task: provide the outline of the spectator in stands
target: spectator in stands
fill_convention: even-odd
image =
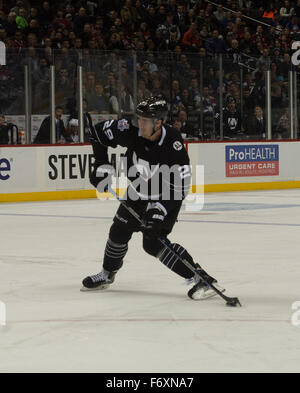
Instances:
[[[178,105],[178,104],[180,101],[181,90],[180,89],[180,84],[178,80],[173,80],[172,85],[172,100],[171,100],[173,105]]]
[[[226,53],[226,49],[224,41],[222,37],[223,36],[219,36],[219,32],[218,30],[214,30],[212,36],[212,37],[207,40],[205,45],[208,52],[210,52],[214,54],[217,53]]]
[[[264,116],[263,111],[261,107],[257,105],[254,108],[253,114],[247,117],[245,121],[245,135],[247,139],[265,139],[266,135],[266,122]]]
[[[203,89],[202,103],[203,113],[206,115],[210,115],[214,114],[216,106],[216,98],[210,95],[208,86],[205,86]],[[201,105],[199,101],[196,105],[197,109],[201,107]]]
[[[104,88],[103,84],[99,83],[96,83],[95,87],[95,91],[93,95],[90,94],[89,97],[88,102],[90,103],[90,107],[93,112],[98,113],[109,113],[109,101],[104,93]]]
[[[200,101],[201,97],[199,86],[199,83],[197,78],[193,78],[191,81],[191,85],[189,88],[189,93],[195,105]]]
[[[113,33],[111,36],[107,46],[108,51],[109,50],[114,50],[118,49],[120,50],[124,49],[123,44],[121,40],[121,38],[119,34],[117,33]]]
[[[297,3],[294,10],[294,13],[299,19],[300,15],[300,0],[297,0]]]
[[[271,85],[271,104],[272,108],[276,109],[277,108],[281,108],[282,106],[282,90],[280,84],[277,82],[273,81]]]
[[[271,63],[271,69],[270,67],[271,73],[271,83],[276,82],[278,82],[280,86],[282,84],[280,83],[284,80],[283,79],[282,75],[279,74],[277,64],[274,62]]]
[[[232,40],[231,41],[231,45],[227,50],[227,54],[229,54],[232,58],[234,63],[238,62],[240,58],[239,53],[240,55],[240,51],[239,44],[238,40],[234,39]]]
[[[77,119],[71,118],[73,119],[70,119],[67,125],[66,132],[66,133],[68,137],[68,142],[71,143],[79,143],[79,123],[78,119]],[[65,142],[62,138],[62,143],[66,143]]]
[[[27,15],[25,8],[20,8],[19,13],[20,14],[16,16],[16,20],[17,28],[21,30],[25,30],[28,26]]]
[[[187,22],[187,16],[185,8],[183,4],[181,3],[180,2],[177,6],[177,12],[175,14],[175,22],[178,26],[182,22],[183,26],[185,24],[186,26]]]
[[[283,76],[284,80],[287,80],[288,78],[288,73],[291,69],[291,58],[289,54],[290,53],[284,53],[282,62],[279,67],[279,73]]]
[[[91,129],[93,128],[93,123],[91,115],[89,112],[89,107],[88,102],[84,97],[83,99],[83,118],[84,138],[84,142],[86,143],[90,142]],[[75,119],[75,120],[79,119],[79,112],[77,107],[76,106],[76,100],[71,100],[70,104],[70,108],[69,111],[70,115],[68,123],[68,125],[71,119]]]
[[[55,85],[56,93],[56,102],[61,106],[65,107],[68,99],[73,96],[74,88],[74,79],[70,76],[72,75],[66,67],[59,69],[59,73],[57,78],[56,79],[56,87]]]
[[[189,30],[184,34],[182,41],[182,43],[187,50],[194,51],[194,52],[198,50],[198,48],[202,45],[202,41],[200,35],[198,31],[197,25],[194,21],[190,26]]]
[[[187,136],[193,137],[195,134],[195,130],[193,126],[188,120],[188,118],[186,110],[180,110],[178,115],[178,119],[181,123],[181,133],[184,134],[184,137],[189,137]]]
[[[276,65],[278,72],[279,74],[280,72],[280,66],[282,62],[282,55],[279,47],[275,47],[273,51],[272,62],[273,63]]]
[[[24,2],[21,0],[17,0],[16,3],[16,4],[12,9],[11,7],[11,12],[13,12],[17,14],[15,15],[19,15],[19,12],[21,8],[24,8]]]
[[[176,39],[179,40],[181,39],[181,33],[179,27],[175,24],[175,20],[174,15],[171,11],[169,11],[166,16],[166,21],[164,22],[164,26],[166,27],[170,34],[171,34],[171,32],[175,33],[176,31]]]
[[[225,13],[221,4],[219,4],[216,11],[213,14],[215,18],[216,18],[219,23],[222,23],[224,20],[226,16],[226,13]]]
[[[30,11],[28,17],[28,22],[29,22],[34,19],[37,20],[39,20],[39,16],[38,9],[36,8],[30,8]]]
[[[282,18],[283,23],[285,23],[295,14],[295,10],[294,9],[291,5],[289,0],[284,0],[283,8],[282,6],[280,9],[280,15]]]
[[[7,122],[5,120],[5,116],[1,114],[0,115],[0,145],[8,145],[9,141],[9,126]]]
[[[159,79],[153,79],[152,82],[152,87],[151,89],[152,95],[156,96],[162,94],[162,92],[161,83]]]
[[[22,31],[17,31],[14,37],[14,39],[12,43],[12,45],[16,50],[16,54],[20,53],[21,51],[25,46],[25,41],[23,40],[23,36]]]
[[[258,61],[257,65],[262,64],[266,65],[267,69],[270,63],[269,48],[265,48],[264,50],[263,48],[263,53],[258,60]]]
[[[27,30],[26,28],[26,33],[29,34],[34,34],[38,37],[42,36],[41,35],[39,23],[36,19],[32,19],[29,23]]]
[[[132,21],[133,21],[135,24],[138,18],[138,14],[136,8],[133,6],[132,1],[133,0],[125,0],[125,4],[123,8],[122,8],[120,12],[121,18],[123,18],[124,14],[129,13]]]
[[[84,26],[89,23],[89,18],[86,13],[86,9],[83,7],[82,6],[79,10],[78,14],[74,17],[73,22],[73,28],[76,35],[79,36],[83,33]]]
[[[239,112],[236,107],[236,102],[234,98],[229,98],[223,111],[223,131],[224,139],[239,139],[243,137],[242,121],[241,116]],[[220,131],[220,112],[217,112],[216,117]]]
[[[41,26],[43,26],[45,30],[47,30],[53,20],[54,14],[52,9],[48,1],[44,1],[41,8],[39,12],[39,19]]]
[[[244,52],[249,48],[251,52],[253,49],[253,43],[251,37],[251,35],[249,31],[248,31],[246,32],[245,32],[243,37],[240,41],[239,44],[239,48],[241,52]]]
[[[141,0],[136,0],[135,5],[136,12],[137,16],[137,22],[139,23],[143,21],[147,20],[147,16],[148,16],[147,12]]]
[[[145,81],[142,79],[141,78],[138,82],[138,90],[141,90],[143,92],[142,96],[145,100],[145,98],[149,98],[151,95],[151,93],[149,89],[147,89]]]
[[[273,3],[269,3],[271,4],[268,4],[263,14],[262,18],[266,20],[267,22],[274,19],[274,17],[278,12],[274,7]]]
[[[120,110],[123,116],[124,115],[132,115],[134,112],[134,105],[132,96],[129,91],[127,87],[123,84],[121,84],[120,97]]]
[[[106,76],[107,75],[110,74],[108,73],[115,74],[118,72],[118,64],[117,57],[116,53],[113,52],[109,54],[109,55],[105,61],[103,66],[103,70]]]
[[[293,16],[288,22],[286,25],[286,26],[292,34],[298,33],[300,28],[299,20],[297,16]]]
[[[251,92],[251,97],[255,100],[256,104],[262,107],[263,109],[265,106],[265,73],[266,72],[258,70],[260,71],[255,72],[254,76],[255,80],[254,78],[255,85]]]
[[[33,80],[35,84],[39,84],[38,90],[39,89],[43,90],[44,89],[48,90],[48,94],[50,90],[46,88],[48,87],[49,89],[50,76],[50,72],[48,63],[46,59],[47,58],[41,58],[39,59],[39,63],[37,71],[32,75]]]
[[[55,109],[55,115],[56,131],[55,129],[56,135],[56,139],[57,143],[72,142],[72,140],[68,135],[65,128],[64,123],[62,119],[63,109],[62,107],[57,106]],[[51,117],[49,116],[43,120],[37,135],[34,141],[34,144],[49,144],[51,140],[51,131],[50,133],[51,125]]]
[[[204,40],[207,40],[209,38],[209,34],[206,24],[203,24],[201,29],[199,33],[201,38]]]
[[[45,1],[40,5],[35,1],[7,0],[0,14],[0,39],[4,40],[7,47],[14,47],[13,56],[22,55],[22,49],[27,46],[33,81],[33,107],[39,111],[49,92],[49,64],[54,56],[59,79],[61,70],[68,70],[69,90],[66,95],[59,81],[56,86],[58,102],[62,106],[74,93],[74,82],[77,60],[83,55],[84,78],[94,72],[94,86],[92,90],[87,82],[87,94],[92,108],[96,93],[95,85],[105,83],[104,93],[109,110],[119,115],[121,105],[118,92],[122,82],[129,87],[133,69],[132,53],[128,53],[126,64],[121,67],[121,78],[119,82],[119,56],[115,50],[133,48],[137,51],[139,97],[146,97],[151,92],[163,92],[170,96],[170,78],[179,83],[180,89],[170,99],[177,113],[184,107],[188,114],[207,98],[205,87],[202,96],[187,89],[192,89],[191,80],[196,79],[195,86],[199,90],[199,75],[194,75],[194,69],[199,70],[199,59],[204,59],[203,85],[213,90],[210,95],[219,98],[218,61],[215,54],[223,53],[224,83],[224,99],[227,93],[240,105],[240,85],[230,74],[240,68],[234,68],[240,62],[249,67],[248,72],[254,68],[253,76],[259,75],[255,82],[247,79],[245,66],[243,94],[244,113],[257,104],[263,108],[265,104],[265,87],[264,74],[271,59],[272,83],[272,105],[279,109],[287,95],[286,84],[291,62],[290,58],[291,42],[299,39],[300,0],[277,0],[274,4],[252,0],[229,0],[217,5],[208,4],[204,1],[177,1],[119,0],[101,2],[101,7],[95,7],[99,3],[67,0],[61,3]],[[0,88],[11,91],[9,99],[0,94],[0,105],[8,107],[15,99],[20,81],[14,81],[15,69],[20,62],[21,57],[7,70],[1,69],[2,78]],[[242,15],[253,17],[268,23],[270,27],[250,21]],[[113,51],[110,55],[96,56],[97,49],[108,49]],[[167,56],[156,56],[157,51],[175,51]],[[223,6],[236,12],[225,12]],[[190,50],[198,55],[188,56]],[[171,73],[170,61],[174,64]],[[44,88],[39,86],[46,80]]]
[[[181,94],[180,97],[180,102],[184,107],[187,111],[190,111],[194,109],[194,105],[193,101],[191,97],[188,89],[183,89]]]
[[[146,22],[142,22],[140,25],[140,29],[139,30],[141,33],[143,38],[146,40],[149,38],[151,38],[151,34],[150,31]]]
[[[4,26],[8,37],[10,37],[14,36],[18,28],[17,25],[16,20],[17,14],[14,12],[10,12],[7,18],[7,21],[5,25]]]
[[[173,123],[173,127],[178,131],[181,132],[182,124],[180,120],[179,119],[175,119]],[[182,134],[182,137],[184,138],[187,136],[184,134]]]
[[[104,88],[105,93],[108,98],[112,96],[117,96],[117,92],[118,90],[116,81],[115,77],[113,73],[109,73],[108,78],[107,76],[107,81],[108,83]]]
[[[109,97],[109,113],[114,114],[120,115],[120,108],[117,96],[113,95]]]
[[[274,139],[282,139],[289,138],[290,134],[290,117],[289,108],[286,108],[279,119],[278,124],[277,122],[274,135]]]

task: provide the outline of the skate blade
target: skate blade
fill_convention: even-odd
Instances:
[[[89,292],[103,290],[107,289],[110,285],[111,284],[106,284],[102,285],[98,286],[100,287],[90,288],[83,287],[79,290],[82,292]]]
[[[209,289],[203,288],[198,291],[197,291],[192,295],[192,299],[195,300],[205,300],[207,299],[218,295],[213,289]],[[214,285],[221,293],[225,292],[225,289],[215,284]]]

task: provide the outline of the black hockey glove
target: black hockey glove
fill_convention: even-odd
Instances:
[[[162,210],[157,207],[153,207],[146,211],[144,218],[145,223],[144,234],[148,237],[155,237],[159,236],[162,229],[165,217],[164,212],[163,214]]]
[[[109,187],[110,189],[112,185],[112,177],[114,174],[114,168],[109,164],[104,164],[106,165],[101,165],[95,168],[90,178],[91,183],[96,187],[99,193],[107,192]]]

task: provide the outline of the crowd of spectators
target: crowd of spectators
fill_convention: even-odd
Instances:
[[[69,114],[76,107],[77,75],[77,63],[83,66],[83,88],[89,112],[130,116],[134,109],[134,97],[138,101],[152,94],[163,94],[170,103],[170,122],[186,136],[209,138],[218,138],[222,118],[224,136],[230,138],[263,138],[266,133],[265,106],[265,70],[271,69],[271,90],[273,133],[277,138],[287,137],[289,132],[288,99],[288,73],[291,66],[292,42],[300,40],[300,1],[280,0],[271,2],[262,0],[236,0],[214,1],[215,5],[205,0],[95,0],[91,1],[69,0],[51,0],[42,2],[35,0],[0,0],[0,39],[5,43],[7,50],[7,66],[0,66],[0,113],[17,114],[24,113],[24,64],[29,64],[31,79],[32,113],[49,113],[50,64],[56,64],[56,104]],[[223,55],[223,86],[220,87],[219,54]],[[134,53],[136,57],[137,84],[134,93]],[[220,102],[220,90],[223,94],[223,106]]]

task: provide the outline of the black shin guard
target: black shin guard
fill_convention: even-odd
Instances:
[[[187,260],[192,266],[196,268],[196,266],[191,255],[187,251],[185,248],[176,243],[169,243],[168,247],[164,247],[158,256],[159,260],[166,266],[173,271],[182,277],[189,279],[194,277],[195,273],[188,268],[180,259],[181,258]]]
[[[128,245],[127,243],[123,244],[119,244],[112,241],[112,240],[108,239],[106,246],[104,258],[103,268],[108,271],[114,271],[118,270],[122,267],[123,263],[123,259],[126,254],[128,249]]]

